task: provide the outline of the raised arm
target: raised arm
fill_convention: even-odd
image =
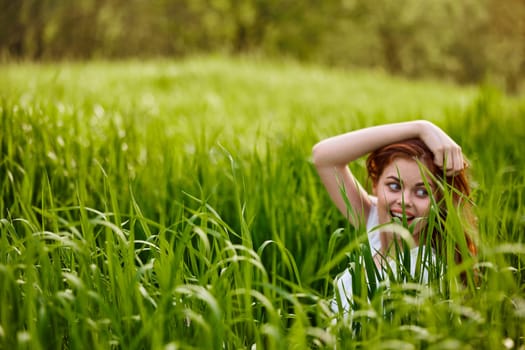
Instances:
[[[419,138],[425,142],[434,155],[434,162],[441,168],[446,161],[447,167],[447,172],[451,173],[461,170],[463,166],[463,159],[460,147],[444,132],[438,127],[427,121],[420,120],[399,123],[380,125],[353,131],[323,140],[313,147],[313,160],[321,179],[331,198],[339,209],[352,225],[357,226],[367,219],[371,203],[368,194],[354,177],[348,167],[349,163],[379,148],[389,144],[412,138]],[[348,208],[342,193],[346,194],[350,208]]]

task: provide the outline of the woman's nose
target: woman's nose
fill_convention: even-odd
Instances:
[[[397,199],[398,204],[403,205],[407,207],[412,205],[412,197],[410,191],[406,190],[402,190],[404,191],[399,192],[400,194]]]

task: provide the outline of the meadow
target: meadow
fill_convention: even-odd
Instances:
[[[337,70],[288,62],[214,57],[199,57],[177,61],[170,60],[44,64],[10,63],[0,66],[0,349],[8,349],[261,349],[525,349],[525,242],[525,172],[525,99],[506,96],[489,86],[459,86],[431,80],[411,81],[389,76],[379,71]],[[388,304],[374,300],[357,309],[353,326],[334,316],[327,305],[333,293],[332,281],[361,247],[322,187],[311,161],[311,147],[322,138],[364,126],[414,119],[428,119],[443,128],[461,145],[469,160],[479,235],[479,259],[450,271],[442,289],[425,289],[413,284],[393,284]],[[480,271],[480,283],[461,287],[454,283],[458,274],[476,264]],[[364,162],[358,162],[351,170],[364,179]]]

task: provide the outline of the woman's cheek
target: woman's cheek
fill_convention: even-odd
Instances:
[[[419,209],[420,215],[418,216],[423,217],[427,217],[430,211],[430,199],[425,199],[427,200],[422,200],[419,204],[419,205],[420,211]]]

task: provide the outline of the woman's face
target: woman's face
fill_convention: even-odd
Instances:
[[[395,158],[390,164],[385,167],[376,184],[373,189],[374,194],[378,199],[378,204],[379,224],[390,223],[395,216],[403,223],[406,215],[406,220],[409,226],[414,223],[416,219],[420,220],[414,227],[414,236],[417,237],[425,221],[419,219],[425,219],[428,215],[431,202],[432,191],[434,187],[434,183],[428,178],[424,178],[419,163],[412,159],[402,158]]]

